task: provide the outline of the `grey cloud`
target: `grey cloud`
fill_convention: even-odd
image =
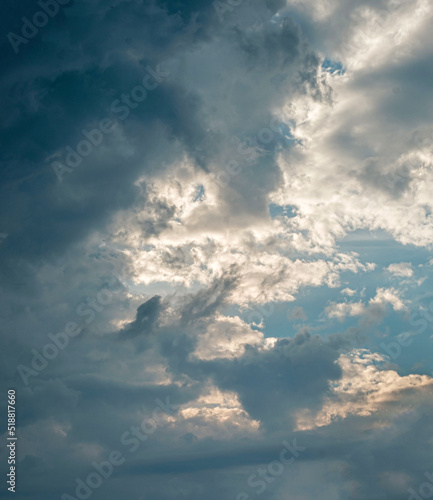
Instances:
[[[158,320],[162,308],[161,301],[161,297],[157,296],[154,296],[139,307],[137,310],[136,318],[134,322],[125,327],[121,335],[128,338],[143,334],[150,334]]]

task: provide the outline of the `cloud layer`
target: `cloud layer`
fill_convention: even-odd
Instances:
[[[432,5],[427,0],[197,1],[65,1],[33,37],[26,34],[45,2],[8,4],[0,47],[3,63],[0,99],[3,109],[0,237],[0,309],[3,322],[2,391],[16,387],[19,421],[18,498],[37,500],[92,498],[249,500],[261,494],[268,499],[402,500],[417,492],[433,469],[431,425],[433,297],[431,293],[432,199]],[[11,33],[26,40],[14,46]]]

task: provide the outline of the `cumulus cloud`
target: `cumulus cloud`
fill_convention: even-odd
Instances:
[[[381,355],[358,349],[346,355],[342,354],[338,361],[343,373],[341,379],[333,385],[331,394],[317,415],[312,417],[309,410],[300,413],[297,421],[298,428],[305,430],[318,426],[328,425],[335,420],[346,418],[350,414],[365,416],[378,412],[384,413],[389,421],[385,422],[382,416],[381,425],[387,426],[394,416],[408,411],[414,404],[413,398],[421,400],[431,394],[433,387],[433,381],[432,377],[411,374],[401,377],[397,372],[380,367],[387,362]],[[406,397],[402,398],[403,393]]]
[[[396,276],[409,278],[413,276],[413,271],[411,263],[406,263],[402,262],[400,263],[391,264],[391,265],[387,267],[388,272]]]

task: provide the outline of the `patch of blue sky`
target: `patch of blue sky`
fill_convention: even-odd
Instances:
[[[264,317],[264,326],[262,330],[266,337],[293,337],[300,331],[304,329],[325,339],[330,335],[338,333],[347,336],[351,341],[347,347],[348,351],[354,348],[364,348],[386,357],[398,367],[398,372],[402,374],[412,373],[429,374],[433,371],[433,355],[432,323],[428,323],[426,329],[419,333],[409,320],[409,315],[413,311],[395,311],[390,304],[386,306],[384,316],[379,322],[370,324],[365,323],[365,316],[347,317],[340,321],[335,318],[329,318],[324,311],[331,301],[338,302],[357,302],[361,299],[366,304],[375,294],[376,289],[371,287],[363,292],[363,296],[346,297],[341,294],[341,287],[335,289],[325,286],[314,288],[309,288],[300,293],[293,302],[273,303],[274,310],[272,314]],[[411,333],[409,345],[400,345],[399,340],[407,332]],[[251,318],[251,310],[239,314],[241,318],[247,321]],[[354,337],[349,333],[355,331],[359,331],[359,337]],[[265,306],[266,311],[270,306]],[[423,317],[418,314],[417,318]]]
[[[273,303],[273,314],[263,315],[264,323],[262,331],[266,337],[293,337],[300,329],[305,328],[312,334],[317,334],[325,338],[334,333],[343,334],[354,328],[360,331],[360,341],[354,342],[353,348],[365,348],[386,356],[400,350],[395,344],[404,333],[411,332],[410,345],[400,346],[401,350],[395,360],[391,355],[390,360],[398,366],[399,373],[404,374],[412,372],[429,375],[433,369],[433,304],[433,266],[428,265],[431,255],[426,249],[398,243],[384,231],[355,231],[339,242],[338,249],[345,252],[356,251],[363,263],[374,262],[377,266],[374,272],[342,272],[340,286],[333,288],[326,286],[302,288],[296,295],[296,301]],[[407,310],[394,310],[392,304],[386,304],[383,317],[378,321],[369,323],[364,316],[349,316],[342,319],[330,318],[325,310],[332,303],[343,303],[362,302],[366,307],[376,295],[378,288],[394,288],[408,305]],[[392,275],[387,269],[388,265],[407,261],[412,264],[414,273],[410,278]],[[242,311],[232,306],[226,313],[239,316],[248,323],[259,315],[251,313],[259,308]],[[270,206],[271,214],[275,217],[284,215],[284,207]],[[352,296],[341,293],[346,287],[356,292]],[[394,346],[389,353],[387,347],[391,342]],[[264,310],[269,310],[269,306],[264,306]],[[432,308],[430,317],[428,307]]]
[[[418,247],[414,245],[404,245],[398,242],[388,232],[381,230],[374,231],[362,230],[356,230],[348,234],[338,242],[337,247],[340,251],[347,252],[354,251],[358,253],[362,262],[373,262],[379,265],[386,266],[393,263],[404,262],[411,262],[413,266],[427,263],[432,258],[431,251],[423,247]]]
[[[203,201],[205,193],[205,190],[203,185],[197,185],[196,188],[193,199],[193,202],[202,201]]]
[[[278,127],[281,132],[281,133],[286,139],[290,141],[294,141],[296,140],[292,132],[292,130],[290,126],[290,124],[293,128],[294,124],[295,123],[286,123],[282,122]]]
[[[326,58],[323,62],[321,67],[326,71],[332,74],[333,75],[341,75],[345,74],[345,68],[344,68],[342,63],[338,61],[334,61],[330,59]]]
[[[297,211],[297,210],[296,206],[292,205],[279,205],[272,203],[271,202],[268,206],[270,215],[272,219],[279,217],[283,217],[292,218],[296,217]]]

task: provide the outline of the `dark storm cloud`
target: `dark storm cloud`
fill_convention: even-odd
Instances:
[[[149,357],[143,357],[143,352],[124,351],[111,336],[109,342],[110,356],[98,364],[82,362],[82,376],[65,369],[62,381],[51,379],[49,371],[30,389],[22,392],[22,403],[27,410],[23,415],[22,426],[33,426],[41,436],[50,435],[52,427],[64,428],[67,437],[51,443],[44,452],[28,453],[24,456],[26,476],[22,486],[37,499],[38,491],[47,489],[46,482],[38,480],[38,474],[51,472],[57,479],[49,486],[46,498],[54,491],[58,496],[73,485],[74,477],[85,477],[91,470],[92,459],[81,458],[78,451],[85,442],[109,451],[120,448],[127,458],[125,464],[117,470],[110,481],[126,481],[125,488],[131,495],[138,491],[132,477],[147,478],[149,494],[157,488],[161,497],[169,499],[173,494],[169,484],[160,485],[156,476],[167,478],[177,475],[192,498],[201,498],[191,485],[204,474],[208,475],[207,488],[215,475],[221,474],[229,495],[245,490],[247,477],[277,458],[283,438],[307,448],[299,458],[299,466],[327,460],[345,460],[345,476],[361,483],[358,498],[374,498],[378,491],[392,491],[391,487],[384,487],[381,474],[401,467],[408,472],[407,461],[411,460],[413,474],[428,463],[428,450],[420,453],[418,449],[406,450],[410,442],[417,442],[430,432],[426,420],[429,410],[419,408],[414,416],[403,417],[395,422],[395,427],[388,434],[370,430],[362,436],[357,429],[365,424],[356,416],[310,432],[294,432],[292,416],[300,408],[318,409],[332,382],[340,379],[341,369],[335,363],[343,342],[339,338],[330,343],[306,332],[300,333],[292,339],[281,339],[271,348],[263,350],[248,346],[244,355],[232,360],[199,361],[191,358],[197,339],[206,323],[224,303],[225,291],[234,277],[230,275],[190,298],[187,304],[177,302],[179,320],[170,320],[156,296],[137,308],[136,320],[123,330],[123,335],[131,329],[136,333],[129,341],[139,345],[141,334],[151,327],[156,332],[147,345]],[[214,438],[185,441],[172,426],[165,424],[160,426],[137,454],[129,456],[119,442],[120,436],[132,426],[139,424],[143,414],[151,418],[157,399],[177,405],[187,404],[196,399],[211,379],[222,390],[235,392],[247,412],[261,422],[265,439],[254,440],[236,439],[228,443]],[[109,373],[117,363],[145,363],[155,356],[155,347],[162,353],[167,372],[174,380],[190,382],[164,385],[148,383],[142,384],[124,377],[110,378]],[[94,338],[83,339],[79,353],[102,347]],[[237,467],[243,467],[244,480],[239,482],[236,478]],[[281,489],[277,486],[269,491],[270,499]],[[216,499],[222,492],[222,486],[216,484]],[[114,493],[100,489],[109,498],[116,498]],[[75,353],[70,361],[77,364],[79,356]],[[165,324],[159,326],[157,318]]]
[[[142,334],[148,334],[152,332],[154,326],[157,321],[161,311],[161,297],[155,296],[147,301],[138,308],[135,321],[127,326],[125,328],[121,334],[122,336],[131,337]]]
[[[291,340],[285,339],[279,340],[272,349],[260,352],[254,347],[248,347],[244,355],[233,361],[219,360],[202,365],[203,371],[212,377],[221,389],[233,391],[237,393],[244,407],[252,417],[258,419],[269,430],[287,426],[295,410],[301,406],[306,405],[313,410],[320,407],[323,396],[327,394],[330,382],[341,378],[341,369],[335,363],[339,356],[338,352],[332,349],[317,336],[312,336],[308,333],[300,333]]]
[[[293,433],[288,441],[292,443],[295,438],[296,443],[306,449],[297,458],[297,464],[302,466],[318,464],[325,459],[330,462],[337,461],[346,481],[353,481],[356,485],[349,495],[357,500],[363,498],[375,499],[384,498],[407,499],[409,495],[407,491],[402,490],[398,482],[404,479],[404,473],[411,472],[414,478],[420,478],[411,485],[416,491],[425,478],[419,470],[432,470],[433,463],[427,451],[413,446],[413,442],[419,442],[429,435],[431,424],[426,421],[430,408],[426,407],[419,409],[416,415],[404,416],[398,420],[393,428],[364,431],[362,435],[355,430],[359,422],[359,418],[351,418],[344,424],[333,424],[326,429],[300,433]],[[146,458],[129,463],[118,472],[120,478],[145,477],[149,480],[157,481],[155,474],[172,479],[173,475],[178,475],[178,484],[184,482],[184,487],[189,487],[184,478],[189,474],[200,471],[200,477],[207,473],[209,481],[221,474],[221,478],[230,478],[234,488],[227,493],[234,500],[238,492],[248,490],[247,479],[251,473],[257,473],[258,468],[276,460],[281,449],[281,441],[288,438],[287,432],[278,438],[269,438],[265,441],[254,442],[225,443],[220,450],[217,443],[206,441],[193,443],[178,456],[177,451],[166,455],[161,460]],[[267,492],[267,498],[277,498],[281,491],[277,484],[272,484]],[[220,479],[215,485],[216,499],[223,488]],[[241,468],[243,481],[237,484],[237,468]],[[161,484],[160,489],[163,498],[169,498],[169,494]],[[292,477],[290,487],[294,486],[296,479]],[[403,474],[399,480],[399,474]],[[254,490],[251,496],[255,496]]]
[[[192,296],[188,297],[187,302],[182,308],[181,313],[181,323],[186,324],[193,323],[203,317],[208,317],[215,313],[225,302],[228,294],[234,287],[237,281],[236,266],[232,266],[221,278],[217,278],[207,290],[202,290]]]
[[[175,378],[187,375],[194,380],[212,380],[221,390],[236,392],[243,406],[252,418],[258,419],[269,432],[288,426],[297,409],[308,406],[313,412],[321,407],[323,398],[328,394],[330,383],[339,379],[342,373],[340,368],[336,363],[343,340],[329,344],[317,336],[313,336],[306,331],[299,333],[292,339],[281,339],[271,348],[264,350],[247,345],[244,356],[234,359],[219,359],[211,361],[195,361],[190,357],[196,347],[197,337],[210,319],[225,303],[225,298],[236,280],[235,269],[232,274],[215,281],[207,290],[201,290],[197,295],[189,297],[189,302],[181,306],[180,323],[174,322],[156,330],[154,340]],[[155,297],[138,307],[136,321],[124,329],[123,335],[133,332],[137,336],[140,332],[149,331],[149,323],[154,324],[159,310],[159,298]],[[147,326],[143,329],[143,318]]]
[[[60,186],[47,159],[56,151],[70,145],[73,149],[82,138],[81,129],[92,129],[103,117],[110,116],[111,101],[141,82],[148,64],[154,66],[176,52],[176,44],[194,43],[194,37],[186,32],[190,15],[184,20],[177,10],[170,13],[151,2],[124,2],[114,7],[111,2],[98,2],[91,5],[72,4],[48,26],[61,39],[53,43],[44,31],[18,54],[5,57],[11,63],[1,83],[2,107],[4,111],[2,164],[3,204],[14,217],[1,223],[12,230],[5,252],[32,260],[63,251],[120,208],[125,208],[134,202],[137,192],[132,184],[139,172],[151,170],[171,159],[165,145],[166,158],[157,160],[163,130],[157,130],[158,123],[165,122],[175,138],[193,116],[184,92],[173,86],[169,92],[159,89],[149,93],[137,112],[125,125],[124,132],[135,152],[132,158],[111,144],[113,137],[106,137],[101,151],[95,151],[67,178],[68,186]],[[140,54],[138,61],[125,58],[132,45],[124,39],[135,38]],[[33,12],[34,4],[28,5],[27,12]],[[11,49],[3,44],[4,53]],[[192,129],[201,129],[196,122]]]
[[[61,13],[17,54],[5,56],[10,63],[1,83],[0,97],[4,111],[2,166],[2,203],[11,217],[0,219],[0,224],[10,235],[3,249],[3,262],[10,256],[12,266],[15,258],[34,261],[60,253],[89,234],[91,230],[108,222],[112,214],[133,204],[138,194],[133,182],[140,174],[163,169],[182,149],[192,157],[198,166],[207,170],[209,161],[216,157],[219,143],[226,140],[218,130],[209,130],[206,103],[199,97],[201,90],[193,80],[178,79],[179,69],[172,65],[169,78],[147,97],[113,133],[105,137],[102,145],[94,150],[60,185],[51,168],[53,155],[69,146],[74,149],[83,138],[82,129],[91,130],[105,117],[116,120],[109,108],[112,102],[141,82],[147,66],[183,59],[186,50],[217,40],[227,32],[242,65],[237,71],[240,78],[249,73],[251,77],[269,72],[267,79],[260,76],[256,83],[263,109],[288,93],[281,88],[285,84],[314,87],[314,74],[319,62],[300,41],[300,30],[291,20],[284,20],[281,27],[265,27],[254,34],[216,22],[211,1],[202,5],[142,2],[100,2],[87,5],[75,2],[65,6]],[[277,172],[277,167],[266,159],[249,173],[258,178],[251,186],[261,186],[260,198],[276,183],[262,173],[269,168]],[[252,121],[247,116],[245,98],[236,105],[242,124]],[[215,62],[216,68],[225,64],[217,58]],[[29,4],[25,10],[31,13],[34,6]],[[3,44],[1,49],[6,53],[10,48]],[[251,193],[244,193],[244,199],[249,200]],[[247,91],[253,99],[256,91]]]

